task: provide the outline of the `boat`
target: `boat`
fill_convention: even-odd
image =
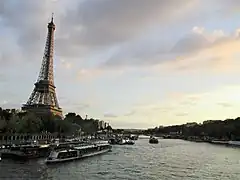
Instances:
[[[134,140],[129,139],[125,139],[125,140],[124,144],[129,145],[134,145],[135,144]]]
[[[80,159],[97,155],[105,153],[111,150],[111,145],[107,143],[102,144],[98,143],[100,144],[92,144],[79,146],[75,146],[63,149],[59,149],[53,150],[45,161],[47,164],[52,163],[56,163],[70,161]]]
[[[7,149],[5,149],[1,150],[1,158],[5,159],[22,160],[26,160],[35,158],[46,157],[47,153],[48,155],[48,150],[49,150],[48,146],[34,145],[21,145],[19,146],[13,146]]]
[[[135,140],[138,140],[138,135],[130,135],[129,139],[137,141]]]
[[[109,144],[113,145],[118,144],[119,140],[118,140],[114,138],[110,138],[108,142]]]
[[[120,145],[134,145],[135,143],[135,141],[131,139],[127,138],[110,138],[108,142],[108,143],[112,145],[117,145],[115,144]]]
[[[125,140],[124,139],[119,137],[114,137],[116,138],[110,138],[108,142],[109,144],[114,145],[121,145],[125,143]]]
[[[158,144],[158,139],[152,136],[150,136],[149,143],[154,144]]]

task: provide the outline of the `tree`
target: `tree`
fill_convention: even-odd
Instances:
[[[108,126],[106,127],[107,131],[110,131],[108,132],[112,131],[112,127],[111,126]]]
[[[2,133],[6,131],[7,122],[6,122],[5,118],[0,116],[0,132]]]
[[[71,125],[73,125],[69,122],[68,121],[56,120],[55,123],[57,132],[62,133],[69,133],[71,130]]]
[[[40,133],[41,129],[43,125],[41,119],[36,116],[35,114],[31,113],[27,113],[23,118],[21,121],[20,125],[19,132],[24,133]]]
[[[17,113],[14,111],[9,110],[0,108],[0,132],[7,133],[36,133],[47,132],[45,131],[52,133],[56,132],[63,133],[74,133],[80,130],[81,128],[81,131],[86,132],[89,134],[95,133],[98,129],[98,121],[92,118],[87,120],[83,120],[81,116],[76,114],[77,113],[68,113],[63,121],[61,117],[55,116],[51,113],[47,114],[48,115],[37,116],[33,113],[29,112],[21,112]]]
[[[20,118],[16,115],[14,114],[13,113],[7,123],[7,132],[12,133],[16,133],[18,125],[19,125],[20,121]]]

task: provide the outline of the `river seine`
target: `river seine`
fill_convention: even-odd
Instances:
[[[185,180],[240,180],[240,148],[234,148],[208,144],[206,143],[197,143],[179,140],[172,140],[160,139],[159,144],[149,144],[147,139],[139,139],[135,145],[121,146],[119,145],[113,146],[112,152],[102,155],[89,158],[82,160],[60,164],[48,165],[44,165],[44,159],[34,160],[23,163],[7,160],[3,160],[0,163],[0,179],[7,180],[41,180],[110,180],[114,179],[121,180]]]

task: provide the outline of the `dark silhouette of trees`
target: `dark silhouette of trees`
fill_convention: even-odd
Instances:
[[[80,131],[85,133],[88,134],[93,134],[99,130],[98,124],[98,120],[92,119],[94,118],[88,119],[83,119],[81,116],[71,112],[66,115],[64,119],[60,117],[50,114],[42,116],[37,116],[33,113],[27,112],[18,112],[18,113],[14,110],[8,110],[0,108],[0,133],[36,133],[47,132],[54,133],[56,132],[66,134],[71,133],[69,134],[79,133]]]
[[[149,129],[145,131],[144,130],[144,134],[152,134],[167,135],[174,134],[178,135],[182,137],[196,136],[197,137],[208,137],[217,139],[236,140],[240,140],[240,130],[239,132],[240,126],[240,117],[239,117],[235,119],[217,120],[209,120],[199,124],[197,123],[189,123],[181,125],[168,126],[164,127],[157,127],[153,129]]]

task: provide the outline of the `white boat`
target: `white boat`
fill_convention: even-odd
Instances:
[[[135,144],[134,140],[129,139],[125,139],[124,145],[125,144],[130,145],[134,145]]]
[[[110,151],[112,147],[111,146],[110,144],[106,143],[104,144],[93,144],[89,145],[77,146],[71,148],[67,148],[62,150],[53,150],[48,157],[45,162],[48,163],[54,163],[68,161],[74,160],[97,155]]]
[[[240,146],[240,141],[229,141],[228,143],[229,145]]]

